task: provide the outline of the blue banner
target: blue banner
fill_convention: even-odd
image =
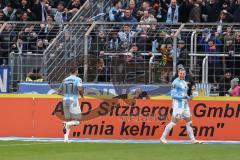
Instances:
[[[115,85],[108,83],[83,83],[84,89],[84,94],[87,95],[91,95],[102,96],[100,95],[107,96],[116,96],[124,94],[130,94],[134,92],[139,87],[142,91],[146,91],[149,95],[169,95],[170,89],[171,91],[171,86],[169,85],[146,85],[142,84],[136,85],[137,84],[119,85]],[[54,84],[56,85],[51,84],[51,87],[49,84],[45,83],[20,83],[19,88],[19,93],[37,93],[41,94],[54,93],[54,89],[55,91],[59,86],[59,84]]]
[[[10,67],[8,66],[0,66],[0,93],[9,93],[10,89]]]

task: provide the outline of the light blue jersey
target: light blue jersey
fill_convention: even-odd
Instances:
[[[172,96],[173,102],[173,110],[174,108],[185,109],[189,109],[188,102],[189,97],[187,96],[188,86],[185,80],[181,80],[178,78],[176,78],[172,83],[171,98]]]
[[[82,82],[81,78],[78,77],[74,75],[70,75],[70,76],[64,79],[60,87],[60,89],[61,89],[64,96],[64,99],[69,99],[73,98],[74,102],[73,101],[73,106],[78,106],[79,102],[78,104],[78,98],[79,94],[78,87],[81,87],[82,86]]]

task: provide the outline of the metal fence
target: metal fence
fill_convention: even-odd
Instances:
[[[181,31],[181,35],[185,40],[186,48],[188,52],[188,56],[187,65],[195,81],[201,83],[207,84],[211,84],[210,95],[229,95],[228,91],[231,87],[231,80],[234,78],[239,78],[240,74],[240,39],[240,24],[186,24]]]
[[[155,82],[156,83],[168,83],[172,80],[174,69],[176,64],[173,63],[174,55],[174,41],[176,43],[179,33],[180,24],[171,25],[165,24],[148,24],[140,23],[142,24],[105,23],[97,22],[85,35],[85,55],[88,60],[85,60],[85,64],[87,63],[88,68],[85,67],[84,76],[84,81],[92,81],[99,82],[104,81],[116,83],[143,83],[147,84]]]
[[[12,52],[9,56],[9,65],[11,69],[11,86],[10,88],[11,92],[16,92],[18,88],[18,83],[26,81],[27,78],[29,73],[31,73],[35,70],[39,70],[40,74],[42,72],[43,66],[43,58],[41,55],[37,54],[21,54]]]
[[[101,18],[104,18],[104,14],[111,3],[111,1],[103,0],[94,1],[92,0],[87,0],[84,4],[75,15],[68,24],[65,25],[64,29],[60,32],[51,45],[48,46],[44,52],[44,55],[46,60],[44,65],[44,69],[46,77],[49,82],[53,82],[60,81],[63,77],[67,75],[66,72],[62,72],[63,68],[61,65],[65,66],[64,63],[68,65],[70,59],[71,59],[70,63],[76,62],[76,59],[79,59],[83,54],[84,35],[88,30],[92,22],[96,20],[101,20]],[[60,72],[63,74],[60,76],[54,73],[58,73]],[[60,45],[61,50],[58,49]],[[51,60],[48,59],[52,56]]]
[[[12,67],[12,75],[13,88],[17,86],[13,83],[25,80],[25,75],[29,72],[31,68],[40,67],[45,77],[48,82],[59,82],[69,73],[69,67],[75,64],[79,66],[81,77],[88,82],[134,83],[170,83],[177,70],[177,64],[183,64],[189,74],[196,83],[210,84],[212,85],[196,85],[199,86],[208,86],[209,93],[223,95],[228,94],[228,90],[231,86],[231,80],[235,77],[239,78],[240,74],[240,24],[176,24],[154,23],[150,24],[138,23],[132,23],[128,24],[124,23],[90,22],[85,23],[71,22],[65,24],[66,28],[62,31],[53,22],[51,28],[46,32],[46,24],[36,23],[30,22],[24,23],[6,22],[1,27],[0,41],[1,49],[1,58],[1,63],[9,63]],[[9,61],[7,57],[11,57]],[[18,39],[24,39],[23,41]]]

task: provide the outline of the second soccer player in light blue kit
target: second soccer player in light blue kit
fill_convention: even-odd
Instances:
[[[71,70],[71,75],[64,79],[61,85],[60,84],[59,93],[60,93],[64,95],[63,100],[63,104],[64,114],[67,121],[62,123],[64,124],[64,127],[63,131],[64,133],[64,142],[68,142],[68,138],[70,131],[70,127],[73,126],[79,125],[81,117],[81,111],[78,98],[79,94],[83,99],[83,95],[82,82],[81,78],[77,77],[78,73],[78,69],[77,67],[73,67]]]
[[[186,122],[186,126],[187,132],[192,142],[192,143],[196,144],[197,143],[203,143],[195,139],[192,127],[192,122],[190,110],[188,103],[188,101],[192,99],[192,97],[189,97],[187,94],[188,87],[186,82],[185,80],[186,72],[184,68],[182,68],[178,70],[178,78],[175,79],[172,84],[171,96],[172,98],[172,108],[173,110],[171,122],[166,126],[161,138],[160,139],[161,142],[165,144],[166,143],[167,143],[166,137],[169,133],[171,130],[181,118],[185,120]]]

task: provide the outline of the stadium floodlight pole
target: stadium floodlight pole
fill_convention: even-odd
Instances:
[[[176,69],[177,65],[176,61],[177,63],[177,41],[178,35],[179,35],[181,31],[184,27],[185,24],[181,24],[181,25],[177,31],[174,35],[173,44],[173,48],[174,52],[173,57],[173,77],[176,73]]]
[[[87,58],[88,54],[88,37],[89,35],[95,27],[95,25],[98,23],[96,22],[92,23],[92,24],[84,36],[84,74],[83,81],[86,82],[87,82],[88,66],[88,56]]]

